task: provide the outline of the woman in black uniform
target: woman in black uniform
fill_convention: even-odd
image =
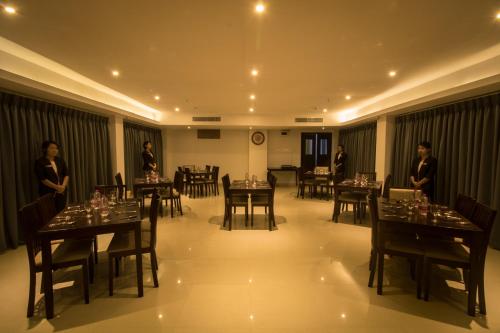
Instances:
[[[42,149],[44,156],[38,159],[35,163],[35,173],[39,182],[39,195],[42,196],[49,193],[53,194],[55,205],[57,212],[61,211],[66,206],[67,194],[66,189],[69,181],[68,170],[65,161],[61,158],[57,156],[59,147],[57,143],[53,141],[45,141],[42,145]]]
[[[412,185],[414,188],[422,190],[422,193],[427,196],[430,200],[432,202],[434,198],[434,187],[435,175],[437,171],[437,159],[431,156],[431,145],[428,141],[424,141],[420,143],[419,142],[417,150],[419,155],[412,163],[410,180]]]
[[[337,153],[336,153],[334,158],[335,172],[335,179],[336,183],[343,181],[345,178],[345,171],[346,165],[347,155],[344,150],[344,146],[340,143],[337,148]]]
[[[156,160],[152,152],[152,145],[150,141],[145,141],[143,144],[144,151],[143,151],[142,155],[144,162],[143,166],[143,170],[144,172],[157,171],[157,165]]]

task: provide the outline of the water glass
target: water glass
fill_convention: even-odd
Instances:
[[[93,206],[90,200],[86,200],[84,203],[84,209],[86,213],[86,217],[89,218],[93,217],[92,216],[91,211],[92,213],[93,207]]]

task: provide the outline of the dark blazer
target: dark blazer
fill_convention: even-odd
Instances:
[[[415,181],[419,181],[425,178],[429,179],[428,183],[423,184],[421,188],[422,192],[426,195],[432,200],[434,197],[434,187],[435,177],[437,170],[437,159],[431,156],[430,156],[425,159],[423,164],[419,171],[418,169],[421,159],[419,158],[414,159],[411,168],[411,176],[413,176]]]
[[[347,158],[347,154],[344,152],[340,153],[338,151],[335,155],[334,162],[335,166],[335,170],[337,174],[344,174],[345,172],[345,166]]]
[[[63,184],[64,179],[68,174],[68,169],[66,164],[64,160],[59,157],[55,157],[54,161],[57,167],[57,174],[53,169],[50,161],[46,157],[42,157],[35,162],[35,173],[39,183],[39,194],[40,196],[44,195],[48,193],[53,193],[57,191],[47,186],[42,183],[43,180],[48,180],[54,183],[59,185]]]
[[[146,150],[144,150],[142,154],[143,160],[144,162],[143,167],[143,171],[148,172],[152,170],[154,169],[148,164],[155,164],[156,162],[156,160],[153,154]]]

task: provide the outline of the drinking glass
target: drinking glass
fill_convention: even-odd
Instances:
[[[110,212],[109,207],[106,206],[105,208],[104,206],[100,209],[100,213],[101,219],[102,217],[104,222],[105,222],[109,221],[110,220],[106,218],[108,217]]]
[[[84,209],[86,213],[86,217],[91,219],[92,215],[91,213],[93,208],[92,204],[90,200],[86,200],[84,203]]]

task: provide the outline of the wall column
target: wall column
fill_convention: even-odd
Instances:
[[[162,169],[160,172],[162,176],[173,179],[174,175],[174,174],[176,170],[171,170],[169,169],[173,169],[168,165],[169,161],[168,154],[168,145],[169,143],[167,139],[167,128],[162,128],[161,133],[162,131],[162,151],[163,161],[161,161]],[[171,173],[170,175],[169,170]]]
[[[259,180],[267,180],[267,156],[268,134],[268,130],[249,130],[249,154],[248,159],[249,165],[248,170],[250,177],[255,174]],[[252,134],[257,131],[259,131],[263,133],[265,137],[265,141],[260,145],[256,145],[251,141]]]
[[[377,180],[384,181],[386,176],[390,173],[391,165],[391,161],[393,149],[394,136],[395,128],[395,121],[394,117],[383,115],[377,119],[376,147],[376,161],[375,170],[377,174]]]
[[[110,147],[112,163],[112,167],[113,175],[120,172],[122,176],[122,179],[126,179],[125,170],[124,145],[124,136],[123,121],[123,117],[115,115],[109,118],[109,123],[108,123],[110,135]]]

